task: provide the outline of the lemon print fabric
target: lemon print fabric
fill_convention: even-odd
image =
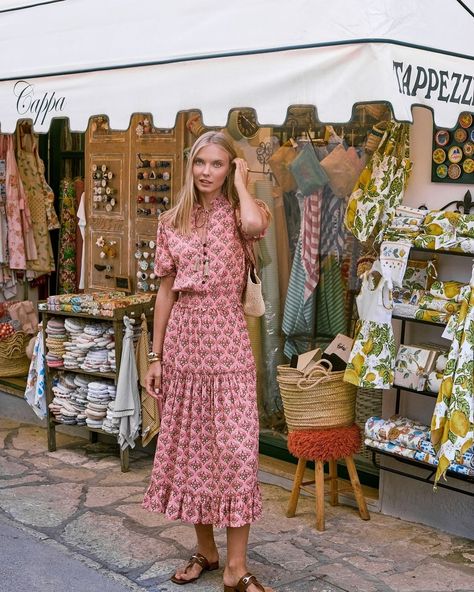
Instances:
[[[438,456],[438,466],[435,481],[439,480],[453,464],[459,462],[465,452],[473,445],[474,439],[474,284],[474,265],[470,285],[460,288],[452,281],[450,286],[443,286],[443,291],[446,296],[458,299],[461,305],[452,334],[453,339],[431,422],[431,439]]]
[[[409,150],[409,137],[407,124],[390,122],[378,149],[374,153],[371,159],[361,173],[349,199],[344,221],[347,229],[361,242],[365,242],[374,235],[376,242],[381,242],[383,232],[394,216],[396,208],[401,204],[406,184],[411,168],[411,162],[408,156]]]
[[[344,376],[344,380],[362,388],[372,388],[389,389],[393,383],[396,348],[391,325],[382,324],[372,321],[359,321],[357,326],[354,343]]]

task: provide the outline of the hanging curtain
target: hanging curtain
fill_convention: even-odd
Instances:
[[[461,307],[455,324],[452,343],[434,411],[431,426],[431,439],[438,456],[438,466],[435,478],[435,483],[444,476],[451,463],[461,462],[459,458],[473,445],[474,439],[473,422],[474,412],[474,264],[470,284],[463,289]]]

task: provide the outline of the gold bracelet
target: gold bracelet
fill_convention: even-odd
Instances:
[[[148,360],[149,362],[162,361],[162,352],[153,352],[153,351],[148,353]]]

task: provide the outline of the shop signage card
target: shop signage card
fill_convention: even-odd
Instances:
[[[443,183],[457,183],[470,184],[474,183],[474,113],[464,112],[459,117],[456,127],[451,130],[435,127],[433,133],[432,160],[432,174],[431,178],[432,182]]]

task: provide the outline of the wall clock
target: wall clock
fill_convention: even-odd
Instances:
[[[259,128],[256,116],[255,111],[251,109],[243,109],[241,110],[235,110],[230,113],[227,129],[230,134],[235,140],[248,139],[252,139],[257,135]]]

